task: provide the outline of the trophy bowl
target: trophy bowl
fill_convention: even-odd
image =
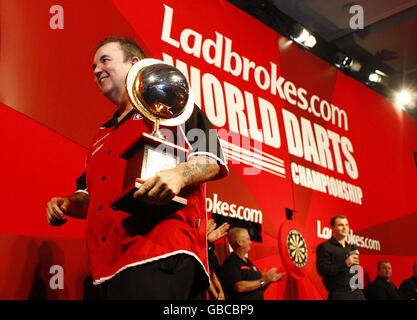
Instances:
[[[169,65],[163,64],[155,64],[141,69],[137,76],[134,84],[133,93],[137,95],[143,106],[154,118],[167,119],[173,118],[178,116],[184,111],[189,94],[189,88],[188,83],[184,75],[177,69]]]
[[[163,138],[159,132],[159,123],[168,126],[175,126],[181,124],[187,120],[191,114],[194,104],[192,94],[186,77],[176,68],[159,60],[153,59],[143,59],[132,66],[126,78],[126,87],[129,99],[135,109],[145,117],[155,123],[152,135]]]

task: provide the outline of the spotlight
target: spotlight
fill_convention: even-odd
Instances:
[[[310,35],[307,39],[304,44],[308,47],[311,48],[315,46],[317,42],[315,37],[312,35]]]
[[[375,70],[375,73],[383,77],[386,77],[387,79],[388,75],[387,74],[379,70]]]
[[[402,90],[396,93],[394,101],[397,106],[404,110],[409,109],[409,110],[417,108],[416,107],[416,94],[412,91],[406,89],[402,89]]]
[[[300,33],[296,36],[294,38],[295,41],[299,43],[303,43],[307,40],[310,35],[310,34],[307,30],[303,28]]]
[[[341,52],[338,52],[335,56],[334,61],[334,65],[338,68],[342,70],[348,70],[356,72],[358,72],[361,70],[362,66],[358,61],[347,55]]]
[[[406,106],[410,104],[411,100],[411,96],[410,92],[406,90],[402,90],[396,94],[396,102],[402,105],[402,106]]]
[[[312,35],[309,31],[299,24],[296,24],[292,26],[292,30],[291,35],[292,33],[291,39],[300,44],[306,47],[311,48],[315,46],[317,42],[316,38]]]
[[[379,83],[380,83],[382,79],[380,75],[375,72],[371,72],[373,73],[370,73],[368,79],[370,82]]]
[[[368,79],[371,82],[376,83],[380,83],[384,85],[388,85],[388,80],[389,76],[385,73],[379,70],[375,70],[369,74]]]
[[[347,56],[343,59],[342,64],[342,65],[346,67],[350,67],[352,64],[352,60],[353,62],[352,58],[351,58]]]
[[[346,69],[350,68],[353,62],[353,59],[345,54],[340,52],[336,54],[335,59],[335,66],[341,69]]]
[[[359,72],[361,70],[362,66],[357,60],[353,59],[353,60],[350,66],[350,70],[355,72]]]

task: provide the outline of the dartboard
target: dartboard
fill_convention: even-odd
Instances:
[[[291,230],[288,235],[287,240],[287,246],[290,257],[292,261],[297,267],[301,268],[305,266],[307,261],[308,256],[307,247],[306,243],[302,235],[296,230]]]

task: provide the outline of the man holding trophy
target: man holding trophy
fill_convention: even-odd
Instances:
[[[113,102],[118,108],[113,117],[99,129],[90,147],[86,162],[86,172],[77,179],[77,189],[72,196],[51,198],[46,209],[48,222],[57,227],[67,221],[66,216],[87,220],[86,237],[91,264],[94,284],[101,285],[106,299],[202,299],[209,284],[207,260],[205,182],[224,177],[228,171],[217,135],[208,120],[200,109],[194,106],[191,90],[185,77],[175,68],[155,59],[147,59],[139,46],[131,38],[109,37],[97,44],[93,65],[96,84],[105,96]]]

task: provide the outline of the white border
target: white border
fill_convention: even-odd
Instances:
[[[83,189],[79,189],[74,192],[75,193],[79,193],[80,192],[84,193],[89,194],[89,193],[86,188],[85,190]]]
[[[191,145],[188,140],[188,139],[185,134],[183,128],[182,130],[182,125],[180,125],[178,126],[183,136],[185,141],[188,145],[190,150],[194,150],[193,149]]]
[[[169,257],[179,254],[187,254],[195,258],[201,265],[208,279],[207,278],[208,282],[210,278],[204,265],[195,253],[185,250],[177,250],[163,255],[154,257],[144,260],[139,261],[131,264],[126,265],[118,270],[113,274],[109,276],[100,278],[101,279],[95,280],[94,280],[93,284],[95,285],[99,285],[109,280],[115,276],[118,273],[124,270],[129,268],[160,260]]]

